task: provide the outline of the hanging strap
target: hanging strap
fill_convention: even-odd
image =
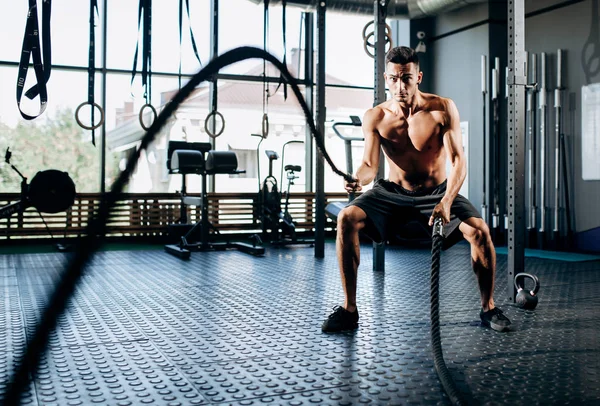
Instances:
[[[86,130],[90,130],[92,137],[92,143],[95,147],[95,129],[99,128],[104,122],[104,111],[102,107],[95,102],[95,16],[98,12],[98,7],[97,0],[90,0],[90,9],[89,32],[90,43],[89,48],[88,71],[88,96],[87,101],[80,104],[75,111],[75,119],[79,126]],[[90,105],[91,112],[90,125],[84,124],[80,119],[80,111],[86,105]],[[98,123],[95,123],[95,109],[98,109],[100,116]]]
[[[179,63],[178,80],[179,88],[181,88],[182,71],[181,56],[182,39],[183,21],[183,11],[184,1],[187,13],[187,18],[189,27],[191,43],[195,56],[199,63],[201,67],[203,66],[199,56],[191,24],[190,11],[189,4],[189,0],[183,0],[179,0],[179,40],[180,54]]]
[[[282,63],[287,66],[286,58],[287,56],[287,52],[286,29],[286,0],[282,0],[282,19],[283,41],[283,59]],[[283,83],[284,86],[284,100],[287,100],[287,83],[284,79],[282,74],[280,74],[280,79],[278,85],[273,94],[274,96],[277,92]]]
[[[267,42],[269,23],[269,0],[264,0],[263,25],[263,50],[268,53],[267,46]],[[266,76],[266,60],[263,60],[263,120],[264,122],[264,117],[268,112],[268,90]]]
[[[95,95],[95,14],[98,13],[98,7],[97,0],[90,0],[90,18],[89,35],[90,41],[89,52],[88,75],[88,102],[90,106],[91,116],[90,124],[94,125],[95,101],[94,93]],[[95,147],[95,127],[92,130],[92,143]]]
[[[140,0],[138,14],[138,33],[142,31],[142,69],[141,73],[142,79],[142,85],[144,88],[144,97],[146,101],[146,104],[150,104],[151,96],[151,77],[152,73],[151,64],[151,16],[152,0]],[[131,86],[137,73],[137,62],[139,50],[139,41],[137,41],[132,71]]]
[[[42,0],[42,30],[41,34],[42,38],[41,42],[43,46],[43,60],[40,44],[37,0],[29,0],[29,6],[20,62],[16,92],[17,104],[20,113],[25,120],[32,120],[41,115],[46,109],[48,97],[46,84],[49,79],[51,71],[51,41],[50,34],[51,0]],[[32,116],[27,114],[22,111],[20,105],[29,66],[30,57],[32,59],[36,80],[36,84],[25,92],[25,96],[32,99],[39,95],[40,97],[40,108],[38,114]]]

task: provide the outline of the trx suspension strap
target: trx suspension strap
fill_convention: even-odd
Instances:
[[[29,7],[22,49],[22,53],[19,65],[18,78],[16,91],[17,105],[22,117],[27,120],[32,120],[41,115],[45,110],[48,98],[46,84],[50,76],[51,70],[51,41],[50,34],[51,0],[42,0],[42,23],[41,40],[43,51],[43,60],[40,48],[40,36],[39,32],[37,0],[29,0]],[[36,78],[36,84],[25,92],[25,96],[32,99],[39,95],[40,97],[40,108],[38,114],[32,116],[23,112],[20,105],[28,70],[30,58],[33,60],[33,66]]]
[[[286,28],[286,0],[282,0],[282,19],[283,41],[283,59],[282,63],[287,66],[287,51]],[[266,0],[264,4],[264,30],[263,47],[266,52],[268,52],[268,42],[267,40],[269,32],[269,13],[268,9],[269,5],[269,0]],[[267,98],[274,96],[278,91],[282,84],[284,85],[284,100],[287,100],[287,84],[281,74],[280,76],[279,82],[273,94],[270,91],[267,83],[265,80],[265,92]],[[263,60],[263,74],[266,80],[266,73],[265,64]]]
[[[75,112],[75,119],[79,126],[87,130],[91,130],[92,139],[92,143],[95,147],[95,129],[99,128],[104,122],[104,110],[100,105],[96,103],[94,95],[95,93],[95,15],[98,14],[98,7],[97,0],[90,0],[89,38],[90,38],[88,66],[88,97],[87,102],[80,103]],[[86,105],[90,105],[90,125],[88,126],[82,123],[79,117],[79,111]],[[98,123],[94,125],[95,119],[95,111],[96,107],[100,113],[100,119]]]
[[[262,100],[263,106],[263,112],[261,134],[263,139],[267,138],[269,131],[268,106],[268,101],[269,93],[267,81],[266,76],[266,60],[263,60],[263,96]],[[267,47],[268,28],[269,12],[268,8],[269,6],[269,0],[264,0],[264,14],[263,19],[264,23],[263,27],[263,48],[264,52],[268,52]]]
[[[202,65],[197,48],[191,24],[189,4],[189,0],[183,0],[179,0],[179,38],[180,54],[179,63],[178,78],[178,82],[179,90],[181,87],[182,68],[181,59],[182,35],[183,25],[183,11],[184,1],[187,13],[187,18],[189,27],[191,43],[195,56],[199,63],[202,68]]]
[[[142,85],[144,89],[145,104],[141,108],[139,114],[139,121],[143,129],[147,131],[150,128],[144,124],[143,119],[144,109],[149,108],[153,115],[153,122],[157,115],[156,109],[151,105],[151,78],[152,74],[151,61],[151,16],[152,0],[140,0],[138,14],[138,33],[142,31],[142,69],[141,73],[142,79]],[[131,85],[132,85],[136,75],[137,62],[139,49],[139,41],[137,41],[132,71]]]
[[[282,0],[282,19],[283,41],[283,58],[282,63],[287,66],[286,58],[287,54],[286,28],[286,0]],[[282,74],[280,78],[277,88],[273,94],[277,93],[282,84],[284,85],[284,100],[287,100],[287,84],[284,79]]]

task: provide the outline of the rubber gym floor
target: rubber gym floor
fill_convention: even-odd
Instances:
[[[325,259],[315,259],[313,247],[270,248],[262,259],[235,251],[192,253],[190,261],[183,261],[158,249],[102,251],[93,256],[66,312],[61,316],[40,367],[21,403],[31,405],[192,405],[197,404],[260,405],[365,404],[382,405],[449,405],[435,372],[430,348],[429,291],[430,250],[387,247],[385,272],[372,272],[372,251],[369,245],[362,246],[358,299],[361,326],[355,333],[323,334],[319,327],[334,306],[343,302],[333,242],[327,242]],[[513,321],[512,332],[497,333],[479,325],[479,295],[470,265],[469,246],[463,242],[442,253],[440,307],[443,350],[447,366],[470,404],[553,405],[600,405],[600,261],[565,261],[526,256],[526,270],[540,277],[539,306],[533,311],[520,310],[507,301],[507,256],[499,253],[495,301]],[[55,283],[59,279],[71,253],[48,252],[0,255],[0,400],[5,392],[9,377],[23,353]]]

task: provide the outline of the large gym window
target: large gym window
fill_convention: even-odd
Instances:
[[[366,16],[328,11],[326,15],[326,73],[332,77],[349,85],[372,87],[374,82],[374,60],[365,52],[362,34],[365,25],[373,20],[373,15]],[[327,84],[331,83],[328,76]]]
[[[230,174],[229,177],[232,178],[249,178],[256,179],[258,176],[258,170],[257,151],[252,149],[237,149],[229,147],[229,151],[236,153],[239,168],[243,168],[244,173],[236,174]]]
[[[95,131],[96,147],[91,144],[91,131],[81,129],[75,122],[74,113],[78,105],[88,99],[89,3],[72,0],[65,0],[52,5],[52,74],[48,83],[48,107],[40,117],[30,122],[23,120],[17,110],[14,92],[28,5],[19,1],[0,15],[0,32],[4,39],[0,44],[0,83],[4,91],[0,95],[1,146],[10,146],[15,164],[24,156],[31,156],[23,164],[23,171],[29,172],[51,167],[70,171],[75,178],[78,191],[97,192],[109,189],[124,165],[124,160],[138,145],[144,131],[139,122],[139,110],[146,102],[141,84],[141,48],[138,57],[137,75],[131,85],[131,71],[136,47],[140,34],[138,30],[138,2],[107,1],[106,61],[103,60],[104,24],[103,2],[99,2],[99,14],[95,16],[96,61],[95,102],[102,103],[104,86],[106,90],[105,132],[105,184],[100,186],[101,144],[102,127]],[[270,136],[262,144],[254,165],[247,150],[256,149],[259,139],[250,134],[260,134],[263,112],[262,61],[252,60],[225,68],[222,73],[236,73],[237,80],[220,80],[218,105],[226,120],[226,130],[216,141],[216,149],[240,151],[240,168],[248,171],[245,175],[217,177],[214,191],[235,190],[256,192],[261,178],[268,173],[268,160],[264,154],[265,148],[281,153],[284,144],[290,140],[305,141],[305,120],[291,92],[287,101],[283,101],[283,87],[275,94],[276,83],[271,83],[269,105]],[[208,62],[210,51],[210,2],[190,2],[190,21],[184,15],[181,47],[179,43],[178,7],[168,0],[154,0],[152,16],[152,87],[149,100],[158,113],[177,90],[180,53],[184,84],[201,67],[192,50],[190,23],[202,64]],[[354,85],[372,86],[372,60],[362,50],[361,31],[371,16],[356,16],[329,11],[327,15],[327,83],[336,86],[335,90],[328,89],[327,111],[329,120],[346,118],[350,113],[361,116],[370,105],[348,106],[346,102],[356,101]],[[140,161],[140,165],[128,187],[128,191],[173,192],[180,186],[180,179],[169,175],[166,169],[166,144],[170,139],[210,141],[204,129],[204,120],[210,109],[208,83],[204,83],[179,110]],[[244,44],[263,48],[263,5],[246,0],[228,0],[227,4],[221,2],[219,12],[219,53]],[[302,8],[288,4],[286,26],[287,61],[291,72],[298,77],[304,77],[304,25]],[[280,60],[284,55],[281,5],[272,5],[270,9],[267,48]],[[273,164],[274,173],[283,178],[281,168],[287,164],[305,166],[305,148],[298,143],[289,147],[287,155]],[[5,166],[0,166],[3,192],[18,192],[18,186]],[[340,190],[340,181],[328,171],[327,190]],[[23,110],[36,112],[38,100],[23,100]],[[305,178],[301,174],[292,189],[305,192]],[[21,133],[40,134],[40,139],[23,146],[26,138]],[[70,146],[69,157],[52,155],[64,145]],[[81,120],[89,125],[90,109],[86,106],[81,109]],[[267,63],[266,76],[278,77],[280,73]],[[146,125],[151,124],[151,109],[146,109],[142,115]],[[252,95],[247,98],[228,99],[227,87],[233,95]],[[33,84],[35,75],[30,69],[26,89]],[[56,137],[69,131],[68,142]],[[107,71],[105,84],[101,70],[105,62]],[[339,156],[340,167],[344,165],[345,157]],[[243,32],[231,28],[244,26]]]

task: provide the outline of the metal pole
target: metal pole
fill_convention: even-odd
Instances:
[[[508,205],[509,187],[508,182],[505,182],[505,195],[504,222],[503,235],[507,235],[508,225],[508,210],[506,206]],[[509,68],[507,65],[505,68],[505,95],[507,107],[509,103]],[[525,68],[526,64],[524,61],[524,80],[526,84],[526,73]],[[526,113],[524,107],[523,116],[523,122],[525,122],[525,117]],[[525,149],[525,137],[522,141]],[[526,58],[524,54],[523,60],[526,61]],[[525,98],[523,98],[523,103],[525,102]],[[524,138],[526,133],[523,133]],[[523,125],[523,131],[524,129],[524,123]],[[507,152],[508,154],[508,147]],[[525,175],[525,173],[522,174]]]
[[[326,0],[321,0],[318,5],[317,10],[317,65],[316,88],[316,126],[319,131],[321,139],[324,142],[326,112],[325,101],[325,65],[326,53],[325,28]],[[315,164],[316,185],[315,200],[315,258],[324,258],[325,216],[325,209],[324,172],[324,159],[322,155],[318,153]]]
[[[521,272],[524,268],[525,214],[525,142],[524,119],[525,115],[524,100],[526,82],[525,67],[525,27],[524,0],[508,0],[508,63],[509,71],[508,136],[508,177],[509,187],[508,206],[508,288],[509,300],[514,302],[516,294],[513,281],[517,272]]]
[[[531,116],[532,116],[532,99],[533,97],[532,92],[528,91],[526,95],[526,101],[527,121],[526,125],[528,138],[527,139],[527,157],[528,165],[527,165],[528,207],[531,209],[533,206],[533,194],[532,171],[532,136],[533,132]],[[534,218],[530,210],[528,218],[528,225],[527,227],[530,231],[533,227],[533,222]],[[527,61],[529,56],[526,56]]]
[[[546,55],[543,51],[541,54],[541,86],[539,94],[540,118],[540,200],[540,226],[539,230],[540,245],[542,249],[545,244],[546,205],[545,193],[546,153],[546,133],[547,111],[547,98],[546,75]]]
[[[531,70],[530,81],[533,85],[528,94],[530,106],[529,133],[529,180],[530,196],[529,219],[529,246],[537,246],[537,241],[536,237],[537,229],[537,184],[536,180],[537,174],[537,127],[536,123],[537,101],[537,54],[532,54],[530,66]]]
[[[386,100],[385,89],[385,82],[383,76],[385,69],[385,20],[387,13],[387,8],[388,0],[374,0],[374,13],[375,17],[374,26],[375,32],[374,65],[374,106],[384,102]],[[385,239],[379,244],[373,242],[373,271],[384,271],[385,265]],[[382,151],[380,151],[380,162],[376,179],[384,177],[384,156]]]
[[[304,78],[306,84],[305,91],[305,98],[310,111],[314,115],[314,71],[314,13],[304,13],[305,31]],[[305,191],[314,191],[313,181],[314,142],[310,129],[306,125],[305,144]]]
[[[482,114],[483,124],[483,194],[482,205],[481,209],[483,220],[487,223],[488,216],[487,209],[486,186],[486,178],[487,174],[486,161],[487,152],[486,148],[487,144],[486,140],[487,136],[486,119],[486,109],[487,87],[487,59],[486,55],[482,55],[481,62],[481,80],[483,115]]]
[[[107,94],[106,90],[107,84],[107,69],[106,71],[107,63],[107,0],[103,0],[103,25],[102,36],[103,40],[102,49],[102,107],[106,112]],[[106,192],[106,185],[105,187],[106,179],[106,126],[104,123],[101,127],[101,135],[100,166],[100,191],[102,195]]]
[[[493,189],[493,195],[492,224],[494,242],[497,242],[499,238],[499,220],[500,216],[499,187],[499,180],[500,172],[499,168],[500,152],[500,144],[499,140],[500,136],[499,125],[499,68],[500,62],[498,57],[496,57],[494,63],[494,67],[492,70],[492,90],[491,94],[492,100],[493,119],[492,128],[493,141],[492,152],[493,163],[492,167],[493,179],[494,184]]]
[[[210,58],[211,60],[218,56],[218,20],[219,0],[211,0],[211,17],[210,29],[211,33],[210,42]],[[211,102],[210,111],[217,111],[218,105],[217,106],[218,99],[217,76],[214,76],[210,84],[209,94]],[[210,175],[209,192],[214,193],[215,191],[215,175]],[[209,123],[210,130],[214,133],[216,129],[216,115],[213,115],[213,119]],[[216,139],[212,138],[210,139],[211,149],[216,149]]]
[[[559,206],[560,202],[560,178],[561,156],[561,145],[560,141],[561,123],[561,115],[562,69],[562,50],[558,48],[557,55],[557,87],[554,93],[555,123],[555,175],[554,217],[554,227],[553,231],[554,235],[554,243],[559,245],[560,231],[560,227],[559,222],[560,210]]]

